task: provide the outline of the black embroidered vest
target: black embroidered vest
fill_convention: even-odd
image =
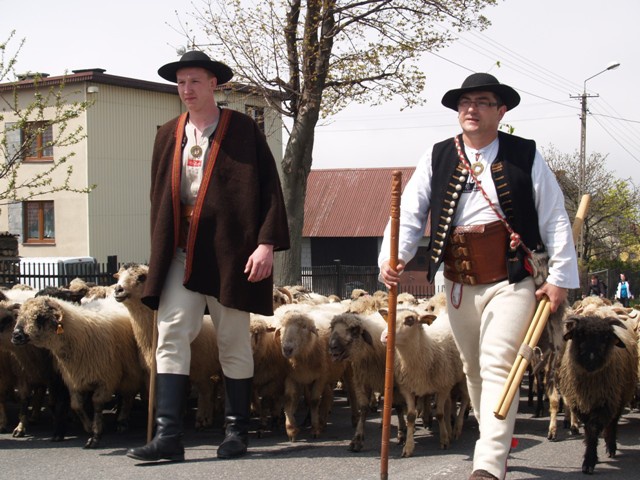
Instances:
[[[497,157],[491,167],[491,175],[497,191],[500,206],[513,230],[520,235],[525,245],[531,250],[542,250],[543,246],[538,228],[538,217],[534,202],[531,172],[536,150],[535,142],[502,132],[498,132],[499,146]],[[453,227],[453,219],[465,184],[469,175],[466,166],[459,161],[453,138],[434,144],[432,153],[431,208],[431,225],[429,251],[428,279],[432,282],[444,256],[444,251]],[[516,283],[530,274],[525,268],[525,253],[521,247],[514,252],[507,248],[507,270],[510,283]]]

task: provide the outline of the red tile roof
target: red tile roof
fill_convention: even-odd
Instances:
[[[394,168],[344,169],[329,169],[313,170],[309,173],[305,203],[303,237],[382,237],[385,227],[389,220],[390,212],[392,171],[399,170],[402,174],[402,190],[415,171],[415,166]]]

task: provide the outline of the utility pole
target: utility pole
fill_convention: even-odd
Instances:
[[[611,62],[607,68],[584,80],[583,85],[583,91],[581,95],[573,96],[569,98],[580,98],[581,102],[581,128],[580,151],[580,162],[578,192],[578,205],[586,192],[586,133],[587,115],[588,111],[587,106],[587,99],[598,97],[598,94],[592,95],[587,95],[586,86],[587,81],[609,70],[617,69],[620,65],[620,62]],[[579,260],[583,257],[584,239],[583,228],[578,238],[577,252]]]

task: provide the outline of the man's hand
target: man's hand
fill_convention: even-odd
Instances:
[[[249,258],[245,266],[244,273],[248,275],[248,281],[253,282],[257,282],[269,277],[271,275],[273,266],[273,245],[264,244],[260,244]]]
[[[535,293],[537,301],[540,301],[545,294],[548,297],[550,302],[550,308],[551,312],[555,312],[558,308],[567,298],[568,294],[568,289],[560,287],[545,282]]]
[[[390,288],[397,285],[399,283],[401,274],[404,270],[405,264],[403,260],[398,260],[397,267],[395,270],[391,268],[388,261],[383,262],[380,268],[380,276],[382,277],[383,281],[387,288]]]

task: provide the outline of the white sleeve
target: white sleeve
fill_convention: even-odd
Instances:
[[[410,261],[416,254],[419,242],[424,235],[430,205],[432,168],[430,151],[426,151],[421,157],[414,173],[404,189],[401,199],[401,205],[398,254],[399,259],[406,263]],[[379,266],[390,257],[390,221],[386,226],[378,260]]]
[[[535,206],[538,214],[539,230],[543,242],[549,254],[549,275],[546,281],[556,286],[566,288],[578,288],[580,284],[575,247],[572,232],[572,226],[564,205],[564,197],[556,178],[540,153],[537,150],[532,169],[532,176]]]

